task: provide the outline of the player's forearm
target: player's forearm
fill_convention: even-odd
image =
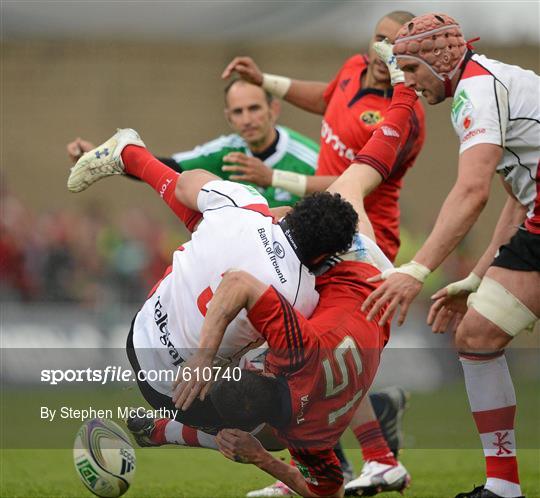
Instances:
[[[374,169],[370,166],[365,164],[352,163],[348,168],[328,189],[329,192],[336,192],[352,204],[358,215],[358,224],[357,231],[375,240],[373,228],[364,208],[364,198],[376,188],[382,181],[382,176]]]
[[[327,104],[323,96],[328,83],[310,81],[296,80],[292,80],[289,88],[284,97],[284,100],[306,111],[321,115],[325,114]]]
[[[328,189],[334,182],[338,177],[336,176],[307,176],[306,189],[306,194],[310,194],[316,192],[321,192]]]
[[[298,468],[275,458],[271,454],[265,450],[259,461],[255,462],[255,465],[272,476],[284,483],[302,497],[317,498],[321,496],[342,497],[343,495],[343,486],[338,492],[331,495],[319,495],[312,492],[307,485],[306,481],[298,469]]]
[[[306,175],[290,171],[280,170],[273,170],[271,186],[285,190],[297,196],[302,197],[309,194],[326,190],[333,182],[338,177],[332,176],[316,176]]]
[[[221,344],[227,326],[231,323],[241,310],[247,306],[248,300],[248,293],[246,288],[241,279],[236,278],[235,272],[226,272],[208,307],[201,331],[201,337],[199,343],[200,353],[212,360],[213,360]]]
[[[488,193],[483,189],[481,190],[455,185],[443,205],[430,235],[422,247],[413,258],[414,261],[423,265],[433,271],[437,268],[456,247],[466,235],[477,219],[488,200]]]
[[[509,242],[512,237],[516,232],[525,219],[527,208],[519,203],[514,197],[509,197],[504,206],[498,221],[492,238],[488,247],[475,266],[472,272],[482,278],[491,264],[499,248],[503,245]]]

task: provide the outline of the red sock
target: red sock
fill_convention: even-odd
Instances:
[[[127,145],[121,153],[122,160],[124,164],[126,173],[142,180],[148,184],[158,193],[177,216],[186,226],[191,233],[202,216],[200,212],[190,209],[177,200],[175,194],[176,183],[180,180],[181,175],[159,161],[145,148],[133,145]]]
[[[167,425],[170,421],[170,419],[162,418],[164,419],[159,419],[155,421],[155,427],[152,432],[150,438],[153,442],[161,445],[163,444],[167,444],[167,441],[165,437],[165,429]]]
[[[398,464],[398,463],[383,436],[379,422],[376,420],[360,425],[352,430],[361,446],[364,462],[371,461],[376,461],[380,463],[394,466]]]
[[[368,164],[378,171],[385,179],[390,175],[402,149],[408,140],[412,124],[413,107],[418,98],[415,92],[402,84],[395,86],[391,106],[386,110],[382,124],[373,134],[370,139],[356,156],[353,162]]]
[[[182,437],[186,445],[192,447],[200,447],[202,446],[199,440],[198,435],[198,430],[189,426],[185,425],[182,428]]]

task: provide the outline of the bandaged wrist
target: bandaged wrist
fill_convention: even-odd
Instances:
[[[292,80],[290,78],[266,73],[263,73],[263,79],[262,88],[269,92],[271,94],[277,97],[282,98],[286,95],[291,85]]]
[[[454,282],[446,286],[447,294],[451,296],[459,294],[462,292],[475,292],[480,285],[482,279],[475,274],[476,273],[471,272],[466,278],[456,282]]]
[[[408,274],[422,283],[423,283],[427,277],[431,272],[431,270],[425,266],[412,260],[408,263],[406,263],[397,268],[396,267],[396,272]]]
[[[307,183],[307,176],[302,174],[294,173],[289,171],[277,170],[273,170],[272,179],[272,186],[275,187],[284,189],[293,194],[301,197],[305,195]]]

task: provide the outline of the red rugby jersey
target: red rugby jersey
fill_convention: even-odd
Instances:
[[[334,79],[327,87],[324,95],[327,105],[321,129],[321,143],[318,164],[317,175],[339,175],[344,172],[384,119],[384,114],[391,102],[392,90],[385,91],[362,87],[361,79],[368,66],[368,58],[364,55],[355,55],[346,61]],[[393,262],[399,249],[399,196],[402,185],[402,178],[408,168],[412,166],[423,145],[425,134],[424,111],[421,103],[417,102],[414,113],[409,119],[410,123],[404,123],[403,128],[409,128],[409,135],[388,178],[373,192],[365,200],[365,208],[373,226],[379,247]]]
[[[266,370],[286,379],[290,392],[292,415],[289,425],[278,432],[278,436],[287,441],[289,449],[313,492],[328,493],[338,490],[342,483],[342,474],[333,448],[348,425],[360,401],[367,392],[377,371],[381,352],[389,337],[389,326],[380,327],[375,321],[368,322],[360,308],[364,300],[378,284],[369,284],[364,280],[380,271],[365,263],[345,261],[335,266],[317,279],[317,289],[320,294],[319,304],[309,320],[295,310],[273,287],[269,287],[248,314],[250,320],[269,343],[269,351],[266,358]]]

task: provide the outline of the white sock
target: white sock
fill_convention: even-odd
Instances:
[[[522,496],[522,492],[519,484],[512,483],[512,482],[501,479],[495,478],[487,478],[485,488],[502,497],[507,498],[513,498]]]
[[[460,358],[463,368],[467,392],[472,412],[481,440],[486,460],[487,478],[485,488],[504,498],[517,497],[522,495],[519,482],[514,431],[514,422],[516,406],[515,391],[504,354],[495,358],[481,359],[461,354]]]

